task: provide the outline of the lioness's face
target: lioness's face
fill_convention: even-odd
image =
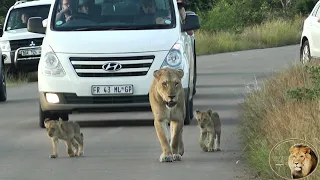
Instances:
[[[196,119],[198,124],[201,128],[205,128],[209,123],[211,119],[209,118],[211,118],[209,114],[206,112],[202,112],[198,110],[196,110],[195,115],[195,119]]]
[[[56,134],[59,130],[59,128],[57,122],[53,120],[46,120],[44,123],[47,133],[47,134],[49,137],[53,137],[57,135]]]
[[[176,106],[180,92],[183,90],[181,82],[183,75],[183,70],[179,69],[178,70],[167,68],[163,68],[165,69],[156,70],[154,73],[154,77],[155,77],[157,81],[156,85],[156,89],[158,93],[161,97],[162,99],[165,103],[168,108],[172,108]]]
[[[291,149],[290,150],[291,154],[290,155],[291,161],[292,165],[291,163],[292,168],[296,171],[301,171],[303,166],[304,166],[304,162],[306,158],[309,154],[307,154],[307,151],[309,151],[305,148],[293,148]]]

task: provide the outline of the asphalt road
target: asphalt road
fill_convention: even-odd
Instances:
[[[198,57],[198,85],[194,103],[195,107],[201,110],[211,108],[219,113],[222,123],[221,152],[206,153],[202,152],[198,144],[199,130],[193,121],[191,125],[185,127],[184,133],[185,153],[181,162],[167,163],[159,163],[158,159],[161,151],[153,125],[151,112],[141,113],[127,113],[76,115],[71,115],[69,119],[80,121],[85,140],[84,157],[68,158],[65,151],[65,143],[59,142],[59,159],[48,159],[51,152],[51,143],[44,130],[38,127],[38,101],[37,84],[33,83],[20,86],[8,88],[8,101],[0,104],[0,180],[51,180],[55,179],[82,180],[139,180],[144,179],[149,180],[172,179],[176,180],[213,179],[221,180],[248,179],[245,162],[241,156],[242,148],[239,144],[237,132],[238,121],[237,116],[237,104],[243,99],[247,84],[256,80],[259,81],[269,75],[274,71],[298,60],[298,45],[285,47],[260,50],[254,50]]]

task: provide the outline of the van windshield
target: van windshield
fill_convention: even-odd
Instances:
[[[151,29],[166,29],[175,27],[175,16],[173,2],[172,0],[57,0],[53,12],[54,17],[51,19],[52,29],[58,31],[86,31],[109,30],[120,30],[124,29],[128,30]]]
[[[12,9],[9,15],[5,30],[7,31],[12,30],[24,28],[27,28],[27,23],[29,18],[32,17],[41,17],[45,20],[48,16],[50,8],[50,4],[48,5],[46,5],[32,6],[20,8]]]

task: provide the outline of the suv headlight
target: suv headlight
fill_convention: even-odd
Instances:
[[[176,43],[169,52],[166,57],[162,65],[161,64],[161,68],[169,67],[170,68],[179,69],[183,69],[184,65],[184,61],[183,63],[182,59],[181,44],[177,43]]]
[[[0,47],[3,52],[8,51],[12,50],[10,49],[10,45],[9,41],[0,41]]]
[[[66,75],[66,74],[58,58],[55,53],[50,46],[46,46],[44,49],[42,46],[43,59],[40,60],[42,61],[41,63],[42,73],[45,75],[49,76],[53,76],[62,77]]]

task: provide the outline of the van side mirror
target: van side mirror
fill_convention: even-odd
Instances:
[[[184,24],[182,24],[182,31],[188,31],[193,30],[200,29],[200,24],[198,16],[193,12],[191,11],[186,11],[186,18]]]
[[[3,33],[3,26],[4,25],[0,24],[0,37],[2,37]]]
[[[45,26],[44,28],[42,23],[43,19],[40,17],[32,17],[28,19],[27,28],[28,31],[30,32],[42,34],[45,34],[46,30]]]

